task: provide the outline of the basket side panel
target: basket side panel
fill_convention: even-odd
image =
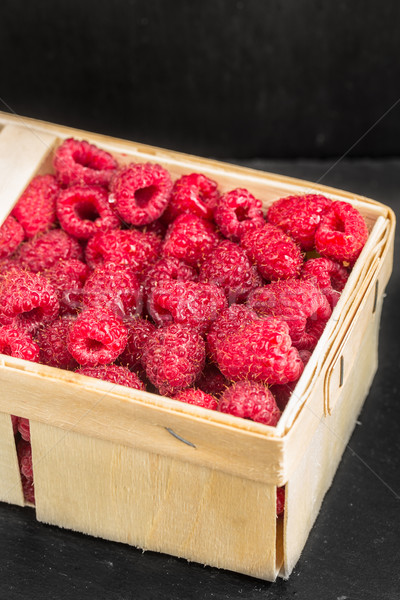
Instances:
[[[112,540],[126,543],[145,549],[167,553],[205,564],[228,569],[269,580],[276,578],[276,488],[271,485],[250,481],[215,470],[187,463],[168,457],[59,429],[33,421],[31,431],[37,516],[38,520]]]
[[[4,413],[0,413],[0,501],[2,501],[22,506],[24,506],[24,499],[23,494],[14,437],[12,424],[10,415]]]

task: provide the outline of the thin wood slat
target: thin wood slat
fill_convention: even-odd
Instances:
[[[0,412],[0,501],[18,505],[24,507],[24,500],[17,456],[11,419],[10,415]]]

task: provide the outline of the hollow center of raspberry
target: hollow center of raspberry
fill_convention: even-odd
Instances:
[[[345,227],[344,222],[340,219],[337,218],[334,224],[334,227],[335,231],[342,233],[346,232],[345,231]]]
[[[94,205],[90,202],[80,202],[75,205],[75,212],[78,218],[82,220],[90,221],[94,221],[99,218],[99,214]]]
[[[242,206],[238,206],[235,210],[235,214],[237,218],[238,221],[241,222],[247,219],[248,217],[248,212],[246,207]]]
[[[136,190],[134,196],[136,205],[141,208],[146,207],[152,198],[157,192],[157,186],[151,185],[143,188]]]
[[[84,167],[86,167],[95,170],[101,170],[101,166],[98,166],[97,162],[94,156],[89,152],[90,153],[84,152],[76,152],[73,154],[73,158],[76,163]]]
[[[100,350],[104,347],[103,343],[99,342],[99,341],[94,339],[88,338],[86,341],[87,350],[90,352],[96,352]]]

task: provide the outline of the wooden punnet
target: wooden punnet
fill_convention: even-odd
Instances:
[[[0,119],[0,224],[34,175],[51,171],[53,150],[68,136],[88,140],[114,154],[121,163],[155,161],[168,169],[174,178],[197,170],[217,180],[222,191],[245,186],[267,206],[275,199],[293,193],[319,191],[334,200],[346,200],[358,208],[365,218],[371,233],[331,318],[276,428],[266,426],[58,369],[0,355],[0,500],[20,505],[24,504],[10,414],[30,418],[37,519],[43,522],[216,566],[268,580],[289,576],[301,552],[334,475],[376,371],[378,359],[378,332],[384,291],[391,272],[395,221],[392,209],[364,197],[304,181],[278,176],[2,113]],[[285,517],[276,518],[276,487],[286,485]]]

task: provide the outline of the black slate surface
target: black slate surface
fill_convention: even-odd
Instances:
[[[262,600],[280,598],[335,600],[394,600],[400,598],[400,452],[399,353],[400,268],[395,258],[394,272],[388,287],[383,313],[380,341],[380,366],[350,442],[298,564],[288,581],[279,580],[271,584],[233,573],[203,566],[168,556],[149,552],[144,553],[133,548],[37,523],[32,509],[0,504],[0,600],[62,600],[72,598],[81,600],[224,599]],[[329,170],[335,161],[247,161],[246,165],[316,181],[354,191],[384,202],[400,214],[400,159],[382,160],[344,160]],[[394,257],[398,256],[398,237]]]

